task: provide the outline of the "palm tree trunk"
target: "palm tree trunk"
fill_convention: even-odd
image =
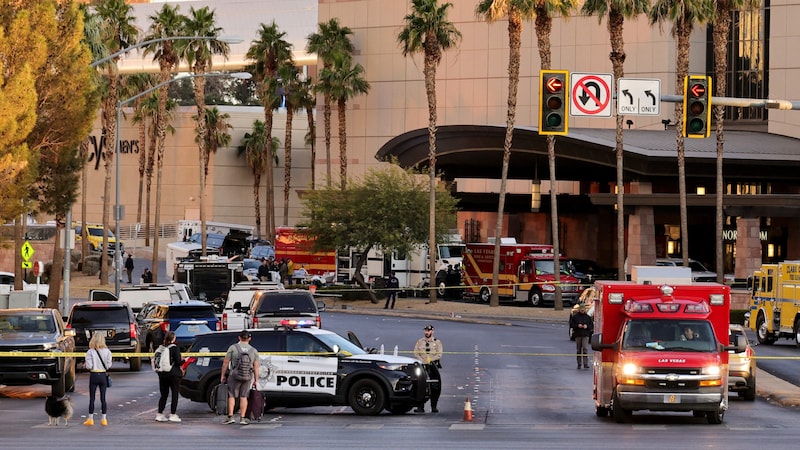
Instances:
[[[199,200],[201,224],[201,248],[202,256],[207,256],[206,248],[207,244],[206,221],[205,198],[205,194],[209,161],[209,151],[206,140],[207,132],[207,126],[204,96],[205,78],[202,74],[204,73],[204,69],[200,64],[198,59],[198,63],[194,65],[195,74],[199,74],[194,81],[194,94],[197,107],[197,124],[198,148],[200,159],[200,189]]]
[[[146,161],[146,121],[143,117],[139,124],[139,163],[138,197],[137,206],[136,222],[141,224],[143,206],[144,184]],[[133,238],[138,240],[138,234]]]
[[[311,160],[310,164],[311,172],[311,189],[315,191],[316,181],[315,183],[316,178],[315,174],[316,170],[316,141],[315,124],[313,114],[313,108],[309,107],[306,109],[308,125],[310,135],[311,155]]]
[[[714,106],[714,113],[716,128],[716,180],[715,209],[716,263],[717,282],[724,283],[724,254],[722,233],[724,220],[723,207],[724,186],[723,173],[724,135],[723,127],[724,119],[724,106]],[[713,41],[716,83],[715,88],[715,95],[721,97],[726,96],[727,81],[726,77],[727,69],[727,37],[730,29],[731,13],[731,4],[725,0],[718,0],[716,4],[716,20],[713,27]]]
[[[294,112],[294,108],[287,103],[287,111],[285,137],[284,147],[285,149],[284,174],[284,197],[283,220],[283,226],[289,226],[289,197],[291,185],[291,171],[292,157],[291,152],[292,142],[292,123]]]
[[[332,182],[331,159],[331,121],[332,109],[331,104],[332,102],[330,94],[325,94],[324,97],[323,113],[324,123],[324,134],[326,157],[327,181],[327,187],[330,188]]]
[[[156,118],[157,142],[157,160],[156,195],[155,208],[154,231],[152,265],[152,271],[154,283],[158,281],[159,243],[159,231],[161,216],[162,179],[165,144],[165,139],[167,128],[167,105],[168,87],[165,85],[158,89],[158,112]],[[169,80],[171,69],[167,66],[162,66],[160,74],[161,83]]]
[[[261,179],[261,173],[254,173],[253,196],[254,194],[254,204],[256,223],[256,232],[259,239],[261,238],[261,225],[260,202],[260,195],[259,195]],[[269,239],[271,243],[273,241],[271,237]]]
[[[157,134],[156,125],[157,121],[153,120],[151,123],[150,140],[148,147],[148,159],[146,171],[146,207],[145,230],[145,245],[146,247],[150,245],[151,225],[151,213],[152,187],[154,167],[156,158],[157,142]]]
[[[429,303],[437,303],[437,290],[438,284],[436,280],[437,269],[436,265],[437,257],[436,234],[436,149],[437,102],[435,81],[436,77],[436,63],[435,56],[426,52],[424,67],[425,84],[428,103],[429,119],[428,133],[429,147],[429,242],[429,281],[430,288]]]
[[[495,232],[495,242],[490,307],[499,307],[499,280],[500,246],[503,229],[504,207],[507,184],[507,176],[511,153],[519,78],[520,54],[522,23],[520,18],[514,14],[510,14],[508,22],[509,46],[509,65],[508,69],[509,85],[507,104],[507,120],[503,155],[500,190],[498,204],[497,222]]]
[[[268,160],[266,178],[266,198],[267,209],[266,213],[267,229],[267,236],[273,241],[275,234],[275,216],[274,177],[274,159],[272,153],[272,137],[273,113],[270,106],[265,106],[265,128],[267,132],[265,146],[267,150],[267,156]]]
[[[676,118],[676,132],[680,204],[681,250],[684,267],[688,267],[689,250],[688,231],[688,219],[686,189],[685,152],[685,146],[683,132],[683,102],[676,102],[675,106]],[[684,80],[688,73],[690,45],[689,40],[693,25],[682,17],[677,20],[675,25],[678,44],[676,74],[676,92],[683,93]]]
[[[81,142],[81,150],[83,157],[82,179],[81,196],[81,251],[81,268],[83,273],[87,274],[86,262],[88,254],[88,238],[85,234],[87,231],[86,225],[87,215],[87,204],[88,182],[88,162],[86,157],[89,151],[89,139],[88,137]],[[68,225],[72,228],[72,224]]]
[[[624,148],[624,129],[623,124],[624,116],[616,113],[616,142],[615,153],[616,157],[617,215],[617,257],[618,279],[624,282],[626,275],[623,269],[626,251],[625,240],[624,192],[624,168],[623,164]],[[612,49],[610,57],[613,68],[614,80],[620,80],[624,75],[624,64],[625,58],[623,34],[624,16],[613,6],[609,13],[608,26],[610,41]]]
[[[101,251],[108,255],[108,232],[110,220],[109,216],[111,201],[111,175],[116,148],[116,144],[117,138],[116,134],[117,128],[116,112],[117,104],[117,91],[116,72],[113,68],[109,68],[108,72],[109,78],[109,91],[104,110],[106,128],[105,169],[104,188],[103,211],[102,215],[103,221],[103,247]],[[104,285],[108,284],[108,264],[102,264],[100,270],[100,285]],[[119,229],[114,232],[119,234]]]
[[[347,175],[347,158],[346,113],[346,98],[339,98],[337,104],[338,108],[339,130],[339,146],[340,170],[341,188],[343,191],[346,187]]]

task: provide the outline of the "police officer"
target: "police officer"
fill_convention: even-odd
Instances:
[[[399,280],[396,276],[395,272],[392,271],[389,278],[387,279],[385,287],[386,289],[386,301],[384,309],[394,309],[397,296],[397,293],[399,289]]]
[[[439,370],[442,367],[440,362],[443,351],[443,347],[441,341],[434,337],[434,328],[432,324],[429,324],[424,327],[424,337],[420,338],[415,344],[414,353],[415,357],[424,364],[428,374],[429,380],[434,381],[431,385],[431,395],[430,399],[431,405],[431,412],[438,413],[438,402],[441,392],[441,376]],[[424,405],[421,405],[416,408],[415,412],[421,413],[424,412]]]

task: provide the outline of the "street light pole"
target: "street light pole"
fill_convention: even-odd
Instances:
[[[243,39],[237,36],[220,37],[212,36],[174,36],[170,37],[163,37],[142,41],[131,46],[120,50],[112,54],[95,61],[90,64],[90,67],[94,68],[117,57],[127,53],[132,50],[144,47],[152,44],[166,41],[187,40],[213,40],[224,43],[233,44],[237,44],[243,42]]]
[[[121,206],[120,191],[120,161],[121,139],[120,135],[122,114],[121,113],[123,106],[152,92],[166,85],[181,79],[194,78],[199,76],[208,77],[230,77],[238,79],[248,79],[252,77],[251,73],[243,72],[236,72],[234,73],[217,73],[191,74],[185,77],[171,79],[157,84],[144,91],[124,100],[119,101],[117,105],[116,135],[115,150],[115,167],[116,171],[115,182],[116,192],[114,213],[116,234],[115,251],[115,262],[117,270],[115,274],[115,293],[118,297],[120,292],[121,254],[119,245],[121,240],[120,235]]]

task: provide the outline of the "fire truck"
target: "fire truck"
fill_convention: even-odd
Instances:
[[[758,270],[754,272],[750,298],[748,326],[756,332],[759,343],[764,344],[771,344],[780,338],[793,339],[796,346],[800,347],[800,261],[787,261],[776,264],[765,264]]]
[[[553,246],[548,244],[519,244],[514,241],[508,242],[504,240],[500,246],[500,261],[498,287],[498,295],[503,299],[510,299],[514,302],[526,302],[534,306],[542,306],[554,303],[555,295],[554,256]],[[480,302],[488,302],[491,295],[495,243],[467,243],[463,260],[465,290],[467,295],[477,296]],[[580,280],[561,270],[560,279],[563,303],[567,306],[576,304],[580,294]]]
[[[325,276],[336,272],[337,258],[335,250],[329,250],[313,251],[313,239],[304,233],[302,229],[298,229],[291,227],[277,227],[275,233],[275,239],[274,244],[275,254],[277,259],[286,258],[291,258],[296,270],[303,266],[309,275],[314,275]]]
[[[670,285],[651,277],[645,284],[635,278],[631,281],[598,281],[594,284],[598,294],[594,312],[595,333],[591,338],[594,360],[593,396],[596,406],[596,415],[602,418],[612,413],[616,422],[623,423],[631,419],[633,411],[691,411],[695,417],[705,417],[710,424],[720,424],[728,405],[728,350],[744,351],[747,343],[742,336],[733,347],[729,345],[730,287],[715,283],[692,284],[690,279],[683,284]]]

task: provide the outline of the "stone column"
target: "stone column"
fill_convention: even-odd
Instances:
[[[737,222],[736,251],[735,264],[735,278],[742,279],[749,277],[756,269],[760,268],[762,261],[762,248],[760,238],[760,218],[748,218],[738,217]]]
[[[627,236],[628,243],[627,248],[627,273],[630,274],[633,266],[640,265],[655,265],[656,257],[655,227],[654,220],[654,211],[652,206],[640,206],[635,208],[634,214],[630,215],[628,219]],[[630,193],[645,194],[652,193],[652,184],[645,182],[632,182],[630,185]]]

